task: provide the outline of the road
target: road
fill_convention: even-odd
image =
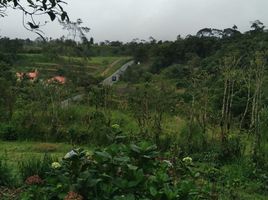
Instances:
[[[130,61],[125,64],[119,69],[110,76],[106,78],[106,79],[101,82],[101,84],[106,85],[112,86],[115,83],[119,81],[120,77],[128,68],[129,67],[134,64],[134,63],[133,59],[132,61]],[[115,80],[113,80],[113,77],[115,77]]]
[[[103,80],[100,84],[105,85],[111,86],[115,83],[119,81],[120,77],[128,68],[129,67],[134,64],[134,62],[133,60],[128,62],[121,67],[115,72],[110,76]],[[68,107],[68,106],[71,102],[78,101],[82,100],[84,96],[84,94],[80,94],[75,96],[74,96],[67,99],[61,102],[61,107],[63,108]],[[116,80],[112,81],[113,77],[116,77]]]

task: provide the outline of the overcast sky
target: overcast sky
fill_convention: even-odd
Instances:
[[[135,38],[138,38],[147,40],[151,36],[159,40],[175,40],[178,34],[185,36],[189,34],[194,34],[202,28],[207,27],[223,29],[224,28],[231,27],[235,24],[238,26],[239,30],[243,32],[249,29],[251,21],[258,19],[268,26],[268,0],[66,0],[69,4],[65,7],[71,19],[75,20],[80,17],[84,22],[84,26],[89,26],[91,30],[88,36],[93,38],[97,41],[111,40],[130,41]],[[9,17],[0,18],[0,35],[12,38],[28,38],[35,39],[37,36],[24,29],[22,25],[22,14],[17,11],[8,10]],[[56,38],[68,33],[63,31],[57,22],[49,23],[44,29],[46,37],[51,37]]]

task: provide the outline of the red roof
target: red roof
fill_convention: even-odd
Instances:
[[[66,78],[62,76],[56,76],[48,80],[49,83],[54,82],[60,83],[61,84],[65,84],[66,82]]]
[[[39,74],[37,70],[35,70],[35,71],[27,73],[19,72],[16,73],[16,77],[20,80],[24,78],[22,77],[26,77],[25,76],[30,79],[33,80],[37,79]]]
[[[28,78],[32,79],[36,79],[38,76],[38,72],[37,71],[35,72],[30,72],[27,74]]]

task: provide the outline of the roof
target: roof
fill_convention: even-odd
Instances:
[[[66,78],[63,76],[56,76],[48,80],[48,83],[55,82],[62,84],[65,84],[66,82]]]

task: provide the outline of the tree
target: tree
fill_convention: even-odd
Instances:
[[[232,28],[227,28],[223,30],[223,36],[226,37],[230,37],[236,35],[241,34],[237,29],[237,27],[235,26]]]
[[[27,0],[27,2],[19,0],[0,0],[0,17],[8,16],[7,15],[7,9],[11,9],[10,8],[18,10],[22,12],[23,14],[23,26],[28,30],[36,33],[37,34],[45,40],[41,33],[44,33],[40,30],[40,26],[41,27],[47,23],[47,21],[46,21],[42,23],[34,17],[36,16],[45,15],[49,16],[50,20],[53,21],[57,18],[58,18],[62,21],[66,21],[65,20],[69,21],[68,13],[64,10],[62,5],[67,3],[61,0]]]
[[[221,132],[221,141],[224,149],[226,144],[228,135],[230,132],[231,127],[232,123],[232,111],[234,98],[236,93],[235,88],[236,83],[237,84],[237,77],[239,76],[239,72],[237,69],[239,64],[241,60],[241,58],[231,57],[225,57],[223,61],[223,64],[221,68],[222,72],[223,81],[224,85],[223,90],[223,97],[222,101],[221,118],[220,122]]]
[[[212,29],[210,28],[204,28],[200,30],[199,30],[196,35],[198,37],[209,37],[213,36]]]
[[[0,120],[7,120],[7,121],[11,120],[13,114],[15,102],[16,100],[15,94],[15,90],[13,86],[14,84],[14,79],[11,71],[9,66],[5,63],[4,62],[0,62],[0,110],[2,114],[0,118]]]
[[[252,99],[251,118],[251,122],[250,127],[253,132],[255,136],[254,148],[253,153],[253,157],[257,162],[260,157],[261,148],[262,136],[260,128],[261,120],[260,122],[261,117],[261,113],[263,109],[263,96],[262,98],[263,92],[263,86],[265,79],[265,71],[266,65],[267,67],[266,60],[267,54],[264,54],[257,52],[254,58],[251,62],[252,67],[253,71],[253,76],[254,80],[253,87],[254,92],[253,93]]]
[[[233,30],[237,30],[238,29],[237,25],[234,24],[232,28]]]
[[[251,29],[252,27],[253,31],[258,32],[262,32],[263,31],[265,27],[263,23],[259,20],[255,20],[254,22],[251,22]]]
[[[72,37],[72,40],[75,41],[76,41],[76,37],[79,36],[81,41],[84,42],[86,39],[87,41],[86,32],[87,34],[90,30],[90,28],[83,26],[82,25],[83,22],[80,18],[75,21],[59,21],[63,28],[63,30],[67,30],[69,32],[68,36]]]
[[[142,85],[138,87],[130,94],[129,99],[129,105],[132,112],[137,122],[140,129],[140,133],[145,137],[153,138],[157,145],[160,141],[160,136],[162,132],[163,121],[163,117],[165,113],[169,113],[174,105],[173,96],[172,98],[173,93],[172,89],[166,85],[162,83],[160,88],[152,84],[148,84]],[[150,131],[154,132],[150,136]]]
[[[66,37],[71,37],[71,41],[75,44],[75,47],[72,47],[73,50],[74,48],[79,51],[80,55],[81,56],[87,61],[91,53],[90,50],[91,42],[95,42],[93,40],[89,41],[86,35],[90,30],[91,29],[85,26],[82,26],[83,21],[81,19],[77,19],[75,22],[71,21],[59,21],[63,28],[63,30],[67,30],[68,32],[68,36]],[[77,35],[82,43],[82,44],[76,46],[76,42],[76,41]],[[69,59],[70,61],[70,56]]]
[[[110,86],[100,85],[99,86],[90,88],[89,94],[88,94],[90,105],[94,105],[96,110],[97,111],[102,108],[105,112],[106,111],[111,108],[113,93],[112,89]]]

